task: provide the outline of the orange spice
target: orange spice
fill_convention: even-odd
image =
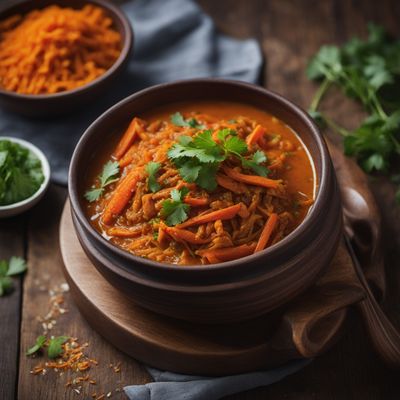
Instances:
[[[90,82],[102,75],[115,63],[121,52],[121,36],[113,27],[113,21],[102,8],[91,5],[85,5],[82,9],[64,8],[54,5],[45,8],[32,11],[24,15],[14,15],[0,22],[0,85],[7,90],[25,94],[52,94],[77,88]]]

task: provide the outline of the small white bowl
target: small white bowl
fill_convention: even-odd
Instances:
[[[12,142],[16,143],[26,148],[30,151],[37,156],[41,163],[44,179],[39,189],[31,196],[19,202],[4,206],[0,206],[0,218],[4,218],[13,216],[22,213],[26,211],[32,207],[42,198],[46,191],[49,185],[50,181],[50,167],[48,161],[46,157],[40,149],[31,143],[26,141],[22,139],[11,137],[4,136],[0,136],[0,140],[8,140]]]

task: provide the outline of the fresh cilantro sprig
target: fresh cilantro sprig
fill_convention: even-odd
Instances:
[[[195,118],[186,119],[186,121],[180,112],[176,112],[175,114],[171,115],[170,119],[173,124],[180,127],[189,127],[197,129],[205,129],[205,126],[199,123],[198,122]]]
[[[160,190],[162,186],[158,183],[156,175],[159,170],[161,166],[161,164],[157,162],[149,162],[146,166],[146,171],[149,175],[148,180],[148,186],[150,191],[154,193]]]
[[[308,66],[307,74],[310,79],[322,81],[311,103],[310,111],[317,123],[327,125],[335,131],[344,136],[344,143],[345,153],[356,158],[363,169],[369,173],[374,171],[389,172],[400,155],[400,93],[397,88],[400,76],[400,40],[391,40],[381,26],[369,25],[369,35],[366,41],[355,38],[346,43],[342,47],[330,46],[323,46],[311,60]],[[340,126],[318,110],[320,101],[333,85],[341,88],[346,95],[359,101],[369,114],[357,128],[351,131]],[[400,190],[397,197],[400,198]]]
[[[19,257],[12,256],[9,261],[3,260],[0,261],[0,297],[12,290],[13,285],[11,277],[25,272],[27,268],[25,260]]]
[[[264,167],[261,163],[265,163],[267,160],[265,153],[259,150],[257,150],[251,157],[250,159],[243,158],[241,159],[243,167],[249,169],[253,170],[255,172],[259,175],[265,177],[267,176],[269,172],[268,168]]]
[[[115,161],[108,161],[104,166],[102,172],[98,177],[99,181],[99,187],[95,187],[85,193],[85,198],[90,202],[98,200],[104,191],[105,187],[114,182],[118,180],[119,168],[119,163]]]
[[[27,350],[26,355],[30,355],[34,354],[45,347],[47,347],[47,354],[50,359],[56,358],[62,355],[63,351],[62,345],[70,339],[68,336],[50,337],[52,338],[48,339],[44,335],[40,335],[36,340],[35,344]]]
[[[190,209],[189,205],[184,203],[185,196],[189,193],[189,188],[184,187],[179,190],[175,189],[171,191],[171,198],[163,201],[162,206],[161,212],[161,216],[166,219],[166,224],[169,226],[173,226],[181,223],[188,218],[188,213]]]
[[[60,336],[58,337],[50,338],[47,351],[48,351],[48,357],[52,359],[56,358],[62,354],[63,350],[62,345],[70,338],[67,336]]]
[[[223,129],[217,132],[218,141],[214,141],[211,130],[205,130],[193,137],[181,136],[176,144],[173,145],[168,152],[168,156],[178,169],[180,174],[185,181],[190,183],[194,182],[203,188],[209,191],[213,191],[217,187],[216,174],[221,163],[231,156],[238,158],[241,162],[244,168],[251,169],[259,175],[266,176],[268,172],[267,168],[259,164],[266,162],[266,156],[260,150],[253,154],[250,159],[244,157],[248,150],[246,143],[238,137],[236,131],[229,129]]]
[[[41,335],[39,336],[38,336],[34,345],[29,348],[26,352],[26,355],[30,355],[34,354],[40,350],[41,349],[42,349],[45,344],[47,340],[46,336],[42,335]]]

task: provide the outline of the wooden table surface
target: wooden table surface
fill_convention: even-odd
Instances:
[[[124,384],[138,384],[151,381],[145,370],[138,362],[125,356],[110,345],[91,329],[79,313],[70,296],[66,292],[64,307],[69,310],[58,318],[50,334],[75,336],[82,342],[88,342],[87,354],[98,360],[99,365],[91,369],[90,374],[99,382],[80,394],[64,387],[67,378],[51,372],[43,376],[34,376],[29,372],[38,361],[25,357],[25,351],[44,330],[36,317],[45,315],[49,308],[49,290],[64,282],[58,240],[59,219],[66,196],[66,188],[52,186],[43,201],[30,212],[20,217],[0,221],[0,260],[17,254],[28,259],[29,271],[24,278],[14,280],[15,289],[11,294],[0,299],[0,399],[69,399],[88,398],[87,393],[111,393],[111,398],[125,398],[119,390]],[[393,0],[368,1],[356,0],[290,0],[199,0],[205,11],[213,17],[221,30],[237,37],[253,36],[259,40],[266,60],[263,76],[266,87],[281,93],[306,109],[316,86],[306,80],[304,71],[307,59],[324,43],[341,43],[355,34],[365,36],[367,22],[372,21],[382,24],[393,33],[399,35],[400,2]],[[359,317],[353,312],[350,316],[343,338],[326,354],[317,359],[302,371],[277,384],[229,397],[233,399],[398,399],[400,394],[400,382],[398,372],[388,369],[373,353]],[[394,187],[387,179],[376,177],[370,183],[382,212],[388,283],[388,296],[387,305],[393,318],[400,322],[400,267],[400,209],[394,202]],[[345,101],[338,93],[326,102],[326,108],[333,117],[347,126],[353,126],[361,116],[358,107]],[[116,373],[108,365],[121,362],[121,371]]]

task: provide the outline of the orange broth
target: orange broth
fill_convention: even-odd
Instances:
[[[218,263],[245,256],[268,247],[285,237],[303,221],[314,201],[316,183],[313,163],[307,150],[295,132],[287,125],[272,115],[254,107],[234,102],[200,101],[196,102],[175,103],[135,116],[137,122],[131,124],[138,132],[123,154],[116,157],[118,143],[108,144],[104,156],[97,156],[89,175],[89,186],[99,187],[99,176],[106,161],[112,161],[126,164],[121,168],[116,181],[106,187],[98,200],[87,202],[87,214],[94,228],[115,245],[133,254],[160,262],[184,265]],[[215,135],[223,128],[233,129],[238,139],[246,142],[256,129],[261,129],[262,134],[256,142],[248,145],[243,157],[249,159],[257,152],[263,152],[267,160],[259,164],[269,171],[265,178],[258,176],[252,169],[245,168],[237,156],[230,156],[219,165],[216,176],[218,184],[215,190],[206,190],[194,182],[188,182],[183,179],[174,160],[168,158],[167,153],[182,135],[194,138],[208,128]],[[172,201],[170,189],[187,187],[188,194],[183,197],[182,204],[191,201],[186,219],[176,224],[167,224],[168,218],[163,214],[165,201]],[[160,166],[157,178],[169,177],[158,182],[159,190],[155,192],[150,190],[149,175],[146,171],[148,162],[157,162]],[[194,118],[201,128],[175,126],[171,121],[171,115],[180,112],[186,122]],[[112,206],[114,199],[129,183],[131,188],[125,192],[128,197],[118,212]],[[255,177],[256,185],[247,182],[249,176]],[[125,133],[121,131],[115,142],[119,142]],[[131,162],[125,163],[128,155],[133,154]],[[130,183],[129,176],[134,174],[138,175]],[[225,180],[231,186],[235,191],[228,190]],[[199,217],[207,222],[195,223]],[[196,204],[207,200],[207,204]]]

